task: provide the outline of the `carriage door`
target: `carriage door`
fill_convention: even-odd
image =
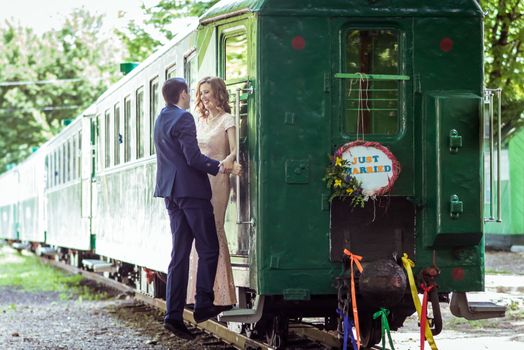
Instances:
[[[411,101],[413,78],[410,74],[412,67],[409,56],[411,23],[402,19],[392,19],[384,24],[374,21],[348,21],[341,18],[336,35],[339,53],[337,70],[334,74],[335,90],[339,92],[334,105],[332,139],[334,148],[355,140],[377,142],[386,147],[395,155],[402,168],[401,174],[387,198],[377,198],[375,206],[372,201],[362,208],[351,208],[348,201],[334,200],[331,209],[331,260],[341,261],[343,248],[348,248],[373,260],[403,253],[414,254],[414,226],[415,208],[408,198],[414,195],[413,108]],[[369,232],[374,232],[373,239],[370,239]]]
[[[254,173],[251,167],[249,134],[249,125],[253,120],[252,103],[247,103],[253,99],[253,93],[248,76],[248,33],[245,26],[242,22],[228,24],[219,28],[219,42],[218,69],[219,75],[225,80],[229,95],[232,115],[236,117],[236,123],[237,160],[243,165],[243,175],[239,178],[231,176],[231,192],[226,215],[225,229],[233,265],[248,267],[248,260],[254,229],[251,202],[254,180]],[[235,275],[235,284],[242,286],[249,286],[248,275],[240,273]],[[247,278],[237,279],[237,275],[243,275]]]

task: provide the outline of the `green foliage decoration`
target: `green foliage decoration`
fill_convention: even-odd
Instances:
[[[365,203],[370,197],[364,195],[361,186],[361,182],[349,174],[349,162],[341,157],[329,155],[330,161],[325,173],[323,180],[326,184],[327,188],[332,192],[329,199],[330,203],[335,198],[339,198],[343,200],[349,200],[351,205],[355,207],[364,207]]]

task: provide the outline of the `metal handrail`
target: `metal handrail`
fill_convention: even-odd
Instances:
[[[236,161],[239,162],[240,160],[240,136],[241,102],[241,96],[242,92],[246,92],[249,94],[253,94],[253,87],[246,88],[248,89],[237,88],[236,93],[235,104],[235,108],[236,144]],[[242,221],[241,212],[240,197],[241,199],[240,190],[240,176],[236,176],[236,200],[237,224],[246,224],[253,225],[254,221],[251,217],[251,221]]]
[[[501,110],[501,95],[502,89],[498,88],[496,89],[485,89],[483,102],[484,104],[488,103],[489,112],[489,150],[490,162],[489,167],[490,171],[489,175],[490,203],[490,217],[484,220],[486,222],[502,222],[501,209],[501,117],[502,119]],[[494,147],[495,138],[494,135],[494,95],[497,96],[497,155],[497,176],[495,181],[494,178],[495,168],[494,159],[495,152]],[[494,183],[496,180],[497,199],[496,197],[497,205],[497,216],[495,219],[493,205],[495,200],[494,197]],[[485,106],[482,106],[483,122],[485,119]]]

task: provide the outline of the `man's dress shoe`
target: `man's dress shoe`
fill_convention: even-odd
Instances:
[[[174,320],[170,320],[168,321],[164,321],[164,328],[170,331],[175,335],[180,338],[188,340],[192,340],[196,337],[188,330],[183,321]]]
[[[222,312],[225,311],[223,307],[213,305],[213,306],[205,308],[195,308],[193,315],[195,322],[200,323],[215,317]]]

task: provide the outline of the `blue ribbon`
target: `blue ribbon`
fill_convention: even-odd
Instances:
[[[342,318],[343,316],[343,350],[347,350],[348,337],[350,337],[353,348],[353,350],[358,350],[357,345],[354,338],[352,330],[353,326],[353,323],[347,314],[343,313],[341,310],[337,308],[337,312]]]

